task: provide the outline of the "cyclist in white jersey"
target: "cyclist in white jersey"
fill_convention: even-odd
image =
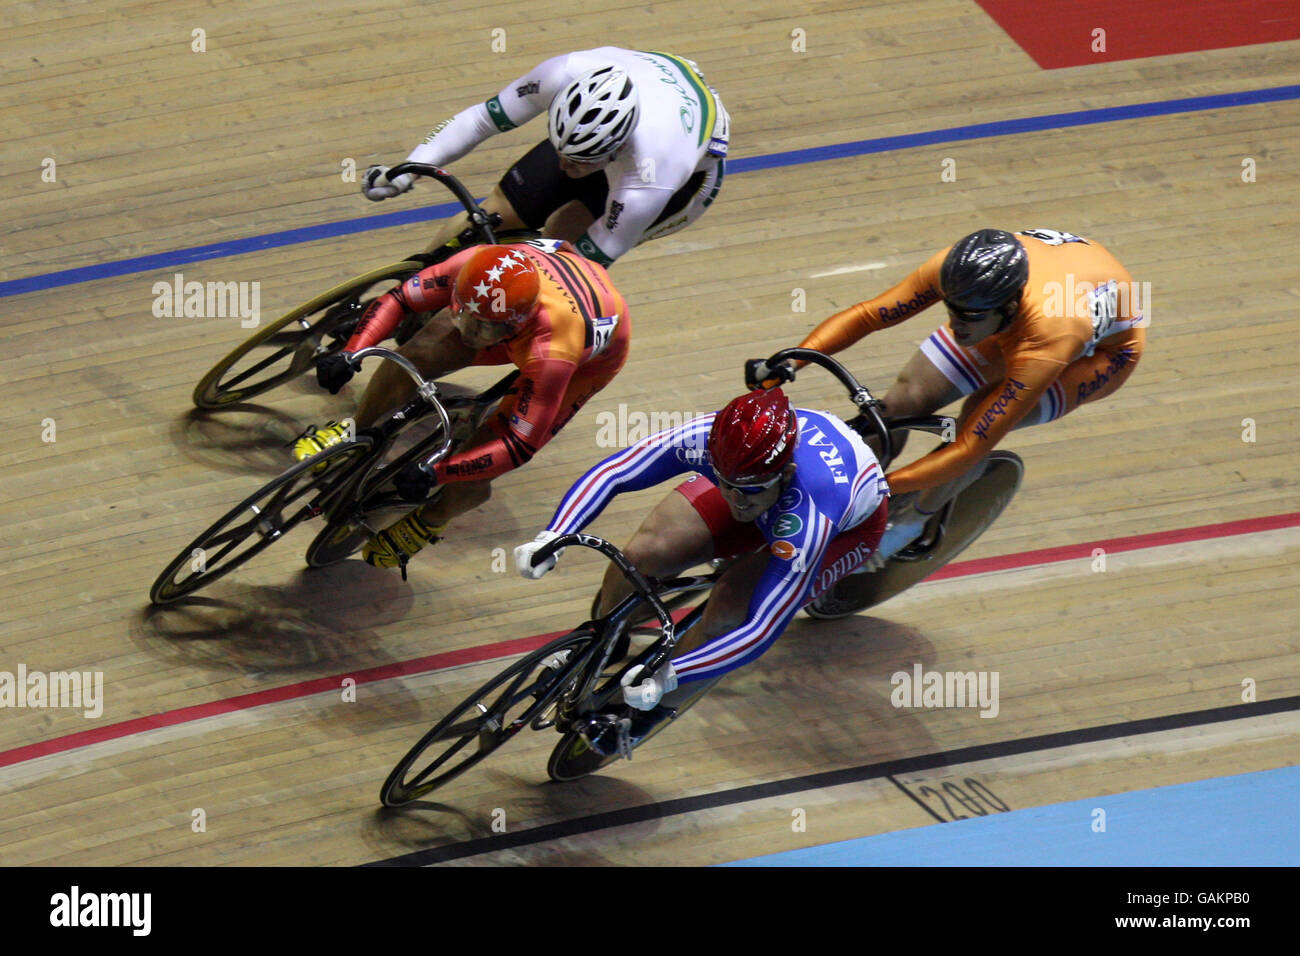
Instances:
[[[437,126],[407,160],[446,167],[491,136],[517,127],[545,112],[548,116],[548,137],[525,155],[505,175],[482,207],[501,216],[504,229],[542,229],[545,236],[570,240],[586,257],[607,266],[639,243],[676,232],[700,216],[720,191],[729,136],[729,118],[716,92],[707,85],[694,62],[671,54],[602,47],[550,58],[485,102],[468,108]],[[383,200],[411,189],[413,178],[409,173],[389,181],[386,166],[372,166],[363,178],[362,191],[370,200]],[[437,248],[464,231],[468,219],[462,214],[445,222],[429,250]]]

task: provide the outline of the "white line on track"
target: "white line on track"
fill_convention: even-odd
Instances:
[[[865,271],[872,271],[886,268],[888,263],[882,262],[868,262],[870,263],[859,264],[841,267],[828,271],[811,274],[809,278],[818,278]]]

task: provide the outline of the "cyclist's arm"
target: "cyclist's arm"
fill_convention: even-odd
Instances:
[[[801,510],[802,532],[795,537],[779,539],[792,545],[793,552],[787,558],[772,554],[750,601],[746,621],[738,627],[709,641],[701,647],[673,660],[672,665],[681,683],[718,677],[757,658],[781,635],[803,603],[830,543],[837,531],[832,521],[815,507],[807,506]]]
[[[646,187],[611,189],[605,210],[577,242],[578,249],[586,257],[604,266],[608,266],[639,243],[641,238],[662,212],[674,194],[676,188]]]
[[[352,352],[378,344],[393,334],[404,317],[411,312],[437,312],[450,302],[451,284],[462,263],[473,250],[469,248],[442,262],[424,269],[401,285],[371,302],[344,348],[344,352]]]
[[[509,84],[485,103],[475,104],[436,126],[408,157],[408,161],[444,166],[461,158],[494,134],[510,130],[527,122],[546,110],[555,94],[576,75],[567,65],[568,54],[546,60],[533,70]]]
[[[553,358],[535,358],[523,368],[510,397],[503,402],[491,426],[497,437],[485,443],[465,450],[437,464],[433,476],[441,483],[495,478],[526,463],[550,440],[552,426],[562,409],[564,396],[577,365],[574,361]]]
[[[896,495],[938,486],[962,475],[989,453],[1037,404],[1043,394],[1059,376],[1068,361],[1037,357],[1011,364],[1006,375],[966,418],[954,441],[887,475],[887,480],[892,493]]]
[[[833,354],[851,346],[867,334],[895,325],[940,301],[942,296],[939,280],[939,272],[948,249],[934,255],[900,283],[877,297],[857,304],[826,319],[804,338],[799,346]]]
[[[687,422],[676,428],[653,435],[608,457],[590,469],[566,493],[547,527],[549,531],[563,534],[582,530],[601,513],[610,500],[620,493],[645,489],[687,472],[700,470],[695,462],[701,461],[714,415],[708,415]]]

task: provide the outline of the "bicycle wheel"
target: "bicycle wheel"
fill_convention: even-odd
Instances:
[[[577,729],[565,733],[550,755],[547,768],[549,777],[556,782],[567,782],[581,778],[599,770],[619,759],[618,755],[607,756],[592,750],[587,741]],[[719,677],[714,679],[700,682],[685,698],[672,704],[677,716],[670,720],[664,720],[651,730],[649,734],[637,743],[634,749],[638,749],[663,730],[674,723],[687,710],[704,697],[706,693],[723,678]]]
[[[968,547],[996,520],[1009,504],[1019,487],[1024,471],[1023,461],[1014,452],[994,451],[988,456],[983,474],[957,496],[944,536],[935,551],[923,559],[912,561],[892,559],[876,573],[850,576],[835,587],[851,582],[855,601],[867,600],[858,610],[864,610],[888,600],[939,570]]]
[[[357,440],[335,445],[293,466],[233,508],[196,538],[174,558],[153,583],[149,599],[156,604],[166,603],[193,592],[220,578],[272,544],[304,519],[320,513],[323,499],[347,481],[350,467],[363,459],[370,451],[372,438],[361,435]],[[314,500],[302,500],[317,492],[322,493]]]
[[[432,433],[389,461],[376,464],[359,482],[355,503],[332,513],[326,526],[317,535],[307,549],[305,562],[312,568],[322,568],[335,564],[355,554],[374,533],[421,504],[407,501],[398,494],[394,482],[397,475],[407,464],[425,458],[439,446],[444,435],[439,425]],[[476,416],[476,406],[468,405],[449,411],[454,436],[459,435],[461,418]],[[453,441],[451,452],[456,452],[469,433],[461,435],[459,441]]]
[[[313,366],[317,359],[341,351],[369,300],[386,291],[389,283],[403,281],[423,267],[418,261],[408,260],[379,268],[335,287],[282,316],[246,340],[214,366],[196,385],[192,398],[198,408],[216,409],[254,397],[295,378]]]
[[[555,698],[571,681],[578,669],[586,663],[581,652],[595,639],[592,631],[584,630],[564,636],[517,661],[472,694],[439,721],[396,765],[381,788],[380,799],[384,806],[399,807],[423,797],[478,763],[545,712]],[[546,665],[548,660],[564,650],[571,651],[566,661],[558,668]],[[434,759],[424,759],[431,748],[441,750]],[[412,769],[418,764],[423,766],[412,774]],[[435,747],[447,743],[445,750]]]

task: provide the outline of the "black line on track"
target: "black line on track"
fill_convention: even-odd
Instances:
[[[595,814],[514,832],[424,849],[369,863],[362,866],[423,866],[699,811],[908,773],[1119,738],[1300,710],[1300,695],[1290,697],[1123,722],[992,743],[825,772]]]

